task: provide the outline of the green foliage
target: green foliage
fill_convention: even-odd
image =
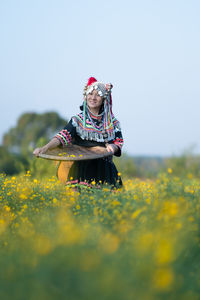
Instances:
[[[49,178],[55,175],[56,171],[56,166],[55,161],[43,159],[35,157],[34,157],[30,159],[29,160],[29,169],[32,175],[36,177],[41,179],[44,178],[49,177]],[[36,145],[36,147],[40,147],[44,145],[46,143],[45,138],[41,137],[38,141]]]
[[[133,158],[137,171],[137,177],[148,178],[155,178],[160,172],[163,169],[164,163],[163,159],[164,158],[155,156],[156,157],[140,156],[142,157],[138,156]]]
[[[66,125],[67,121],[61,118],[57,113],[53,112],[47,112],[42,114],[34,113],[25,113],[21,115],[17,123],[16,127],[10,129],[3,137],[3,146],[0,153],[0,171],[10,175],[19,173],[29,169],[40,177],[43,176],[51,176],[53,173],[53,169],[55,175],[55,168],[52,163],[52,162],[39,159],[39,161],[34,157],[32,153],[35,148],[45,145],[52,137]]]
[[[40,138],[43,138],[46,143],[61,129],[66,125],[67,121],[61,118],[57,113],[53,112],[48,112],[43,114],[33,113],[24,113],[19,119],[15,128],[11,128],[3,137],[3,145],[8,148],[9,152],[14,153],[20,153],[25,156],[27,156],[27,154],[32,155],[32,151],[36,146],[37,143]]]
[[[125,152],[121,157],[117,158],[118,157],[114,157],[113,160],[119,172],[123,174],[123,176],[129,178],[138,176],[137,175],[137,169],[135,165],[134,160],[131,156],[128,156]]]
[[[190,150],[185,150],[182,154],[178,156],[174,156],[167,158],[165,158],[165,164],[166,168],[171,168],[174,174],[178,176],[184,177],[188,177],[190,178],[191,176],[196,177],[200,177],[200,155],[195,155],[192,150],[188,149]]]
[[[142,178],[154,178],[159,172],[163,170],[164,165],[164,161],[163,158],[159,157],[131,156],[125,153],[124,152],[120,158],[118,158],[114,157],[114,162],[116,165],[119,172],[122,173],[125,178],[139,177]]]
[[[22,155],[9,153],[7,148],[3,146],[0,146],[0,172],[2,173],[6,173],[7,175],[11,175],[26,171],[27,169],[28,171],[28,162]]]

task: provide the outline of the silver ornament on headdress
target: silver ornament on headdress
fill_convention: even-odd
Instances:
[[[84,89],[84,95],[87,95],[93,91],[94,89],[97,90],[99,95],[103,97],[106,97],[107,95],[107,91],[105,86],[106,85],[100,82],[95,82],[88,87],[86,88],[88,89]]]

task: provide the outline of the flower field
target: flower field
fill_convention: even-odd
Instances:
[[[103,300],[170,300],[196,300],[200,298],[200,181],[192,178],[183,179],[173,176],[173,172],[169,169],[167,173],[159,174],[155,180],[142,180],[136,179],[124,181],[124,189],[117,191],[111,191],[107,185],[101,190],[90,190],[86,189],[79,192],[63,185],[54,177],[47,180],[39,181],[33,178],[30,173],[15,177],[0,176],[0,299],[31,300],[39,299],[46,300],[60,299]]]

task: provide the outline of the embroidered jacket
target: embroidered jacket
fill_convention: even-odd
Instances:
[[[113,143],[118,146],[118,151],[114,154],[117,156],[121,156],[121,149],[123,145],[123,140],[120,123],[114,116],[112,120],[113,126],[112,130],[106,130],[106,138],[105,136],[105,132],[103,128],[103,123],[101,119],[90,114],[86,119],[87,127],[83,127],[83,113],[81,112],[71,118],[69,122],[60,132],[55,135],[59,140],[64,147],[71,143],[76,144],[82,146],[92,147],[93,146],[105,146],[106,142]]]

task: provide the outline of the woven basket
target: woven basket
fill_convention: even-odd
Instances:
[[[53,149],[49,150],[44,154],[39,154],[39,157],[42,158],[46,159],[53,160],[55,161],[56,169],[56,174],[59,180],[63,183],[65,183],[67,179],[69,171],[74,161],[79,160],[87,160],[101,158],[106,157],[112,155],[112,152],[108,152],[105,147],[96,146],[94,147],[85,147],[71,144],[66,147],[57,147]]]
[[[92,147],[85,147],[71,144],[66,147],[57,147],[53,149],[49,150],[44,154],[39,154],[39,157],[52,160],[64,161],[68,161],[85,160],[101,158],[106,157],[112,155],[112,152],[108,152],[105,147],[98,146]]]

